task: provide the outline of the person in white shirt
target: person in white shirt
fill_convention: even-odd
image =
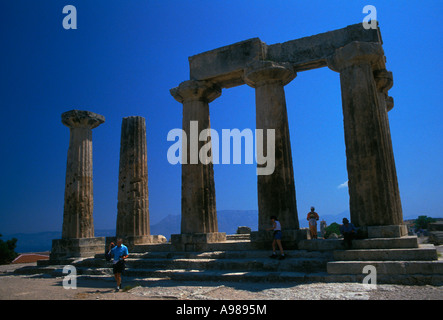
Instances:
[[[273,258],[277,258],[276,251],[276,244],[278,245],[280,252],[280,257],[277,259],[281,260],[285,258],[285,256],[281,242],[282,236],[281,225],[276,216],[271,216],[271,219],[272,227],[266,230],[269,231],[274,230],[273,236],[273,240],[272,244],[273,254],[269,257]]]

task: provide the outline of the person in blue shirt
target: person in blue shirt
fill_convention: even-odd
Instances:
[[[118,244],[111,249],[111,245],[110,248],[110,254],[112,258],[113,256],[113,271],[115,279],[117,283],[117,286],[116,291],[119,291],[121,287],[121,276],[125,268],[125,260],[128,256],[129,255],[128,248],[121,242],[123,242],[121,238],[117,239],[117,243]]]
[[[352,248],[352,240],[355,238],[356,234],[356,228],[352,223],[351,224],[347,218],[343,218],[343,225],[340,226],[340,231],[344,238],[344,240],[343,245],[344,245],[346,249],[348,249]]]

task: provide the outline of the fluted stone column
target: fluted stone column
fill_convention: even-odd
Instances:
[[[266,138],[266,129],[275,129],[275,171],[268,175],[262,175],[258,174],[257,179],[259,216],[259,231],[269,228],[270,216],[276,215],[285,229],[299,229],[299,224],[297,212],[293,166],[287,113],[284,86],[295,78],[296,74],[290,65],[279,64],[269,61],[258,61],[246,69],[244,78],[246,83],[255,89],[256,111],[256,129],[262,129]],[[272,143],[265,138],[263,149],[267,151],[266,142]]]
[[[92,129],[105,122],[105,117],[88,111],[71,110],[62,114],[62,123],[70,128],[70,140],[68,152],[66,173],[65,196],[62,238],[90,238],[94,237],[93,215],[93,184]]]
[[[390,203],[392,203],[392,207],[388,209],[390,218],[386,223],[393,225],[399,225],[403,224],[403,218],[401,201],[396,170],[395,162],[392,143],[390,129],[388,113],[394,107],[394,102],[392,97],[388,96],[388,91],[393,87],[393,77],[392,73],[384,69],[374,71],[374,76],[377,88],[377,92],[379,103],[379,114],[383,125],[382,130],[384,138],[386,162],[389,167],[389,171],[392,176],[388,179],[389,187]]]
[[[275,129],[275,170],[270,174],[257,174],[258,201],[259,219],[258,226],[260,232],[251,234],[251,240],[263,241],[263,231],[270,227],[270,217],[273,215],[277,216],[282,225],[283,233],[283,239],[287,238],[293,240],[297,237],[295,231],[299,229],[292,158],[289,130],[285,96],[284,86],[295,78],[296,74],[290,64],[280,64],[270,61],[258,61],[245,68],[244,79],[247,84],[255,89],[256,111],[256,129],[263,129],[264,139],[263,151],[267,150],[267,143],[273,143],[267,140],[266,135],[267,129]]]
[[[198,242],[213,242],[225,240],[225,234],[218,234],[213,166],[212,162],[205,164],[200,162],[199,153],[201,147],[210,141],[210,134],[205,141],[199,141],[199,136],[202,130],[210,129],[209,103],[221,95],[221,89],[217,86],[210,83],[211,82],[189,80],[181,83],[179,86],[170,90],[172,96],[179,102],[183,103],[183,130],[186,135],[183,139],[182,180],[181,217],[181,235],[173,235],[172,240],[186,244],[192,244]],[[194,131],[192,127],[196,125],[198,126]],[[195,235],[200,234],[200,239]]]
[[[62,239],[53,240],[50,259],[52,260],[61,258],[85,256],[91,256],[98,252],[103,252],[104,246],[104,238],[94,238],[93,211],[93,185],[92,140],[92,129],[97,127],[105,121],[104,117],[89,111],[72,110],[62,114],[62,123],[70,128],[70,139],[67,157],[65,189],[62,235]]]
[[[373,43],[353,42],[337,50],[328,60],[328,67],[340,73],[343,109],[348,177],[348,183],[350,202],[351,221],[357,226],[367,230],[370,237],[385,236],[399,236],[404,235],[405,229],[400,220],[398,187],[396,180],[395,165],[392,152],[392,146],[387,126],[386,104],[382,105],[386,96],[380,97],[379,92],[383,86],[380,82],[378,90],[373,71],[384,64],[384,53],[380,44]]]
[[[123,117],[121,131],[121,140],[120,153],[118,194],[116,235],[121,238],[130,239],[131,242],[139,243],[150,242],[148,239],[150,234],[148,186],[147,149],[145,118],[139,116]]]

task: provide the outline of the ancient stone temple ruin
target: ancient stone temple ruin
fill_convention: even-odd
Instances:
[[[350,203],[351,221],[369,237],[399,237],[406,234],[403,218],[387,112],[393,108],[393,98],[387,94],[393,83],[393,75],[386,69],[380,29],[364,29],[360,23],[345,28],[313,36],[276,44],[268,45],[257,38],[244,41],[189,57],[190,78],[171,90],[172,96],[183,105],[183,129],[190,140],[190,121],[197,121],[199,132],[210,128],[210,104],[214,99],[221,98],[222,90],[245,84],[255,90],[256,129],[275,129],[275,171],[268,175],[257,175],[258,209],[258,230],[251,233],[251,241],[257,249],[268,244],[272,237],[267,230],[270,215],[277,215],[285,228],[283,241],[288,248],[297,248],[297,242],[309,237],[307,231],[299,228],[292,156],[284,85],[296,80],[297,73],[321,67],[327,67],[340,74]],[[143,117],[126,117],[122,123],[118,196],[117,235],[135,244],[162,242],[150,235],[146,136],[146,125]],[[67,166],[64,221],[62,240],[94,239],[92,212],[92,129],[104,122],[104,117],[91,112],[73,110],[63,114],[61,121],[71,129],[71,136]],[[218,231],[213,165],[191,161],[190,141],[186,141],[187,160],[182,165],[181,233],[171,236],[171,244],[179,250],[203,250],[207,244],[226,241],[226,234]],[[199,141],[199,148],[210,141],[210,135],[206,141]]]
[[[268,241],[266,230],[271,215],[276,215],[285,227],[284,238],[289,243],[305,238],[307,234],[300,231],[297,213],[295,184],[284,86],[296,79],[296,73],[325,66],[340,74],[344,120],[344,128],[349,186],[351,221],[369,237],[398,237],[406,234],[403,218],[387,112],[393,108],[393,99],[387,95],[393,84],[392,73],[386,70],[382,41],[379,29],[364,29],[360,24],[314,36],[271,45],[267,45],[257,38],[248,40],[189,57],[190,78],[171,90],[173,97],[183,104],[183,130],[188,134],[190,121],[198,121],[200,131],[210,128],[209,103],[220,96],[223,89],[246,84],[255,90],[256,129],[275,129],[275,170],[272,175],[257,175],[258,203],[259,215],[258,220],[259,230],[251,235],[252,242]],[[216,228],[215,191],[212,165],[196,164],[182,164],[182,235],[190,233],[209,234],[219,232]],[[186,223],[192,222],[193,229],[186,228]],[[223,241],[223,237],[218,237],[219,241]]]
[[[387,111],[393,109],[393,98],[388,95],[393,83],[393,74],[387,70],[380,29],[364,29],[361,23],[345,28],[286,42],[269,45],[257,38],[251,39],[189,57],[190,77],[169,92],[183,106],[183,131],[190,140],[191,121],[197,121],[199,132],[210,128],[210,103],[215,99],[222,99],[222,90],[245,84],[255,91],[256,129],[275,129],[275,168],[272,174],[257,176],[258,214],[258,229],[238,238],[218,231],[213,164],[193,160],[190,150],[191,141],[183,139],[183,152],[181,202],[181,233],[171,235],[171,241],[150,234],[149,215],[147,152],[145,119],[138,116],[124,118],[122,122],[118,190],[116,236],[124,238],[131,247],[130,253],[144,253],[129,259],[127,275],[193,280],[261,281],[362,281],[364,266],[370,265],[376,268],[379,282],[412,284],[443,283],[443,262],[439,261],[435,247],[419,246],[417,236],[408,236],[403,217]],[[284,85],[296,80],[297,73],[325,66],[340,75],[351,221],[361,230],[360,239],[353,241],[353,250],[343,250],[341,239],[311,239],[307,229],[301,229],[298,220],[294,172],[297,168],[297,161],[293,164]],[[105,243],[116,238],[95,238],[93,226],[92,159],[92,130],[104,122],[104,117],[88,111],[71,110],[62,115],[62,123],[71,128],[67,165],[62,239],[54,239],[50,261],[38,265],[72,263],[85,274],[110,273],[102,268]],[[289,258],[279,261],[268,258],[273,232],[267,231],[270,215],[277,215],[283,226],[283,244]],[[209,135],[205,141],[198,141],[198,148],[212,142]],[[72,257],[94,257],[89,259],[73,262]]]

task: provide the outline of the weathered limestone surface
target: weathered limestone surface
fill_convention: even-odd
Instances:
[[[388,91],[393,85],[393,77],[392,73],[384,69],[374,71],[374,77],[377,88],[377,94],[379,102],[379,115],[382,125],[381,127],[383,136],[385,162],[388,167],[388,170],[391,176],[388,181],[389,189],[390,203],[392,206],[389,213],[392,217],[393,224],[403,224],[403,218],[401,201],[399,189],[392,143],[389,122],[388,113],[393,107],[394,102],[392,97],[388,97]]]
[[[50,256],[50,261],[55,262],[59,261],[63,261],[63,259],[71,258],[92,257],[99,253],[103,253],[105,246],[105,237],[95,237],[91,238],[82,238],[60,239],[54,239],[52,242],[52,246]]]
[[[340,72],[340,77],[342,96],[347,163],[349,186],[351,221],[358,227],[398,225],[402,224],[402,216],[391,143],[387,126],[386,105],[380,105],[381,101],[373,73],[374,69],[379,71],[380,65],[384,64],[383,50],[380,44],[359,42],[353,42],[338,50],[328,59],[328,65],[332,70]]]
[[[244,78],[246,83],[255,89],[256,103],[256,129],[263,129],[264,135],[268,128],[275,130],[275,171],[270,174],[258,174],[257,179],[259,219],[259,231],[269,228],[271,215],[277,216],[284,229],[299,229],[295,192],[295,188],[288,121],[284,88],[296,75],[290,64],[279,64],[269,61],[258,61],[246,68]],[[263,138],[263,150],[267,150],[267,139]]]
[[[88,111],[71,110],[62,114],[62,123],[70,128],[70,138],[67,161],[63,222],[62,239],[83,238],[90,238],[94,237],[93,215],[93,189],[92,136],[92,129],[105,122],[105,117]]]
[[[379,29],[371,29],[367,30],[363,28],[361,22],[344,28],[312,36],[289,41],[284,43],[279,43],[271,45],[267,45],[258,38],[251,39],[220,48],[205,52],[189,57],[190,71],[190,79],[195,80],[208,80],[213,82],[223,88],[227,88],[244,84],[243,73],[245,66],[257,60],[270,60],[281,63],[286,62],[293,64],[295,71],[302,71],[327,66],[326,60],[337,49],[355,41],[382,43],[382,41]]]
[[[125,117],[122,121],[119,172],[118,207],[116,233],[117,237],[128,238],[126,237],[139,238],[150,235],[148,185],[147,148],[145,118],[137,116]]]
[[[265,58],[266,46],[259,38],[254,38],[209,51],[190,57],[189,56],[190,70],[190,78],[197,80],[207,80],[215,82],[221,87],[226,88],[244,84],[243,77],[243,70],[246,65],[256,60],[261,60]]]
[[[202,130],[210,128],[209,103],[221,95],[221,89],[207,82],[190,80],[182,83],[177,88],[171,89],[171,93],[175,99],[183,104],[183,129],[187,136],[183,141],[182,188],[182,199],[181,208],[182,212],[181,229],[181,234],[194,233],[207,233],[218,232],[218,226],[216,212],[214,177],[212,162],[207,164],[201,163],[198,157],[198,152],[203,145],[207,144],[210,140],[210,134],[205,141],[199,141],[199,136]],[[198,130],[196,135],[191,136],[191,121],[197,121],[198,125]]]
[[[101,237],[94,237],[93,212],[93,196],[92,129],[97,127],[105,121],[104,117],[89,111],[72,110],[62,114],[61,119],[63,124],[70,128],[70,139],[67,159],[64,206],[62,234],[62,239],[53,239],[50,257],[50,261],[55,262],[61,259],[76,257],[88,257],[93,256],[97,253],[102,253],[104,248],[105,238]]]

